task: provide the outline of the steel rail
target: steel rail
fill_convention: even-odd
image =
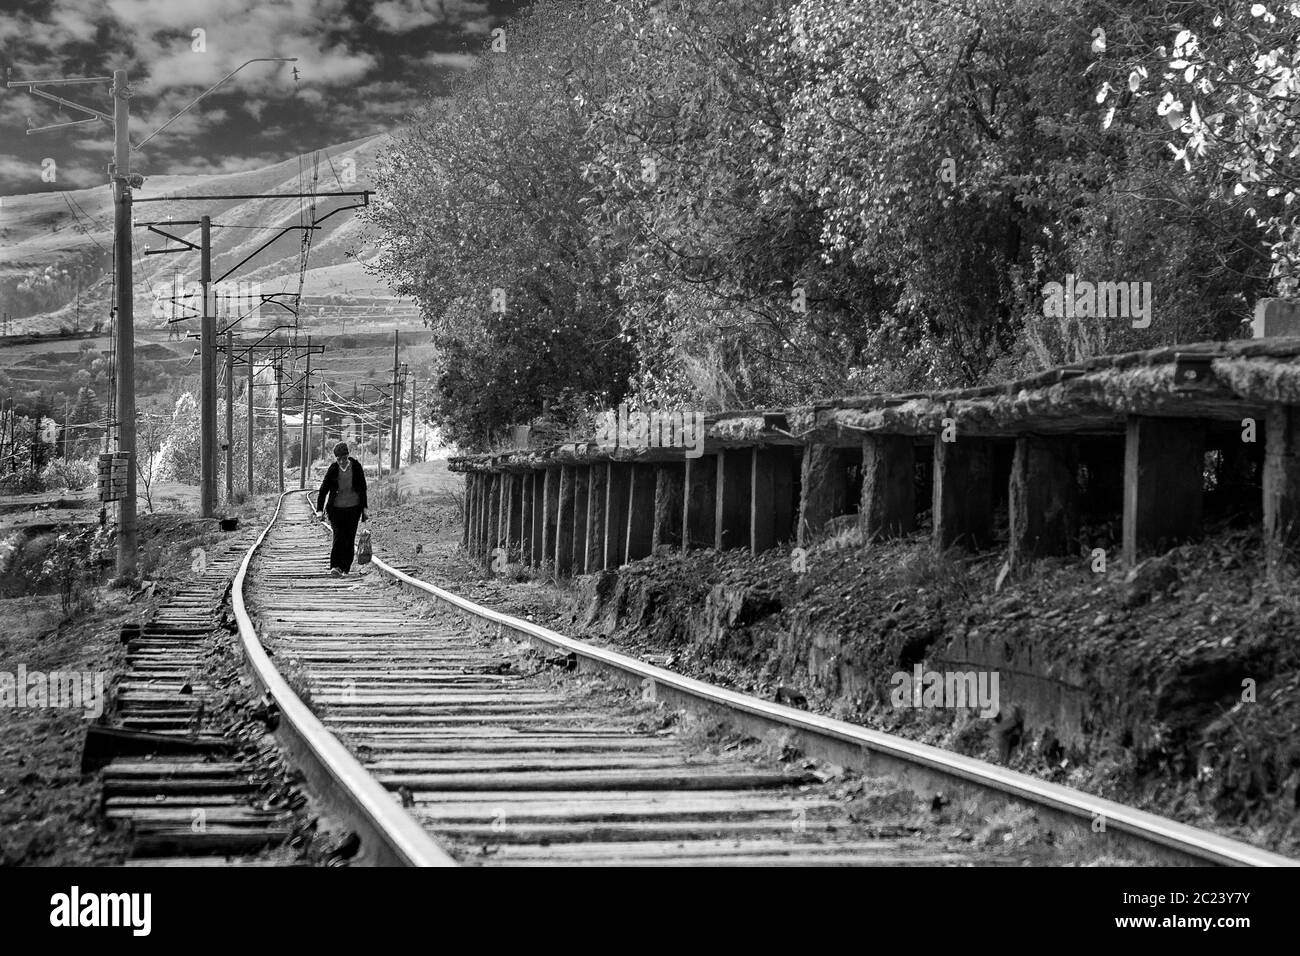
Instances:
[[[302,702],[271,662],[258,638],[243,597],[243,587],[251,560],[278,519],[285,496],[297,492],[296,488],[279,496],[274,514],[242,560],[231,587],[231,598],[245,657],[256,684],[276,703],[281,717],[277,730],[297,766],[303,771],[314,793],[361,837],[361,858],[376,865],[449,866],[458,865],[404,809]]]
[[[1257,867],[1300,866],[1300,861],[1106,799],[905,738],[779,704],[705,683],[606,649],[595,647],[519,618],[490,609],[396,569],[377,557],[371,558],[375,566],[392,577],[472,615],[509,630],[547,648],[573,654],[586,666],[623,678],[626,683],[638,684],[660,699],[671,699],[749,718],[751,725],[795,730],[805,742],[831,743],[834,756],[844,762],[886,771],[921,767],[951,781],[964,782],[1059,813],[1089,827],[1101,826],[1203,863]]]

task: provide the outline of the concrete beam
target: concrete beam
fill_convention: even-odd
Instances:
[[[910,436],[879,435],[865,437],[863,441],[862,482],[859,522],[865,541],[904,536],[914,531],[916,512],[915,475],[915,443]]]
[[[1198,536],[1201,528],[1205,434],[1204,423],[1195,420],[1133,416],[1128,419],[1126,434],[1123,527],[1123,553],[1125,562],[1132,567],[1142,553],[1165,548]]]
[[[1009,488],[1009,562],[1014,570],[1040,557],[1072,554],[1077,547],[1079,526],[1078,487],[1078,454],[1075,442],[1069,439],[1027,437],[1016,440]]]

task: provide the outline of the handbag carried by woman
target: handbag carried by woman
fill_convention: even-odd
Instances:
[[[371,538],[371,534],[368,528],[363,524],[358,534],[356,546],[356,563],[360,565],[365,565],[371,563],[372,557]]]

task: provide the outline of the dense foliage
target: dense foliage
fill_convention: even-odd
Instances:
[[[1225,14],[1180,0],[951,0],[545,0],[509,28],[449,99],[432,102],[388,153],[369,221],[382,235],[378,272],[419,301],[440,351],[433,416],[462,445],[489,447],[511,424],[538,419],[561,426],[618,401],[715,409],[801,401],[835,393],[973,384],[1103,352],[1238,335],[1255,299],[1290,274],[1289,159],[1298,140],[1283,92],[1291,90],[1296,17],[1224,3]],[[1152,322],[1044,309],[1043,287],[1069,278],[1151,285]]]

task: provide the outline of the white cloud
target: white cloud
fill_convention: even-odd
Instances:
[[[486,12],[486,4],[477,0],[382,0],[374,5],[372,14],[386,32],[397,33],[448,21],[461,22],[472,16],[483,16]]]
[[[433,52],[422,58],[422,62],[426,65],[434,68],[469,69],[476,65],[481,59],[478,55],[469,53],[439,52]]]

